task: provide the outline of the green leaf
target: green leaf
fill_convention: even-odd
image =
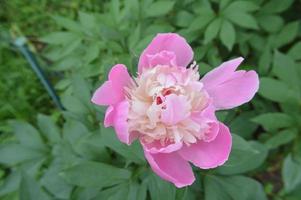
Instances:
[[[73,120],[69,120],[64,124],[63,131],[63,135],[64,139],[65,139],[71,143],[69,144],[75,145],[77,145],[76,144],[80,138],[88,134],[89,132],[89,131],[84,124],[78,121]]]
[[[78,33],[70,32],[53,32],[40,38],[40,40],[46,43],[56,45],[65,45],[71,42],[80,38],[80,35],[76,34]]]
[[[49,192],[57,198],[60,199],[70,199],[70,195],[72,191],[73,187],[65,182],[65,181],[60,175],[59,177],[59,173],[61,170],[61,164],[57,162],[53,162],[42,177],[41,180],[41,185],[45,187]]]
[[[52,143],[58,143],[56,142],[60,141],[60,131],[54,122],[51,117],[42,114],[38,114],[37,119],[39,128],[42,134],[43,133],[45,137],[46,135],[47,140]]]
[[[176,190],[174,186],[170,183],[163,180],[156,175],[154,174],[150,174],[146,179],[145,181],[147,182],[148,189],[150,193],[151,197],[152,200],[163,200],[161,199],[168,200],[174,200],[176,195]]]
[[[235,32],[234,26],[229,21],[225,20],[223,20],[220,33],[220,38],[222,42],[228,49],[229,50],[231,50],[235,42],[236,33]]]
[[[250,112],[244,111],[238,115],[230,122],[229,126],[232,133],[236,133],[240,136],[246,139],[248,139],[252,137],[252,135],[256,129],[257,129],[258,125],[252,122],[251,119],[253,117],[256,115],[255,112],[249,111]]]
[[[278,78],[282,80],[293,88],[300,89],[300,79],[298,75],[297,67],[295,63],[292,58],[281,53],[277,51],[276,51],[274,55],[273,67],[272,71]]]
[[[274,112],[276,113],[265,113],[258,116],[252,119],[252,121],[261,125],[262,125],[265,130],[270,131],[274,131],[280,128],[285,128],[293,126],[293,119],[288,115],[284,113],[278,113]],[[276,122],[278,123],[275,123]]]
[[[282,173],[282,177],[284,181],[284,188],[287,193],[289,193],[291,192],[301,184],[301,165],[300,161],[293,159],[292,155],[290,153],[285,159],[283,164]]]
[[[269,149],[273,149],[277,148],[282,145],[289,143],[295,139],[297,135],[297,130],[295,129],[286,129],[279,132],[274,135],[269,139],[265,142],[265,144]]]
[[[124,182],[125,181],[129,179],[131,175],[131,172],[125,169],[116,168],[116,167],[106,164],[98,162],[86,161],[81,163],[67,169],[62,172],[61,174],[66,181],[71,184],[83,187],[105,187]]]
[[[96,24],[96,22],[95,15],[84,12],[81,12],[80,10],[79,15],[79,20],[82,26],[91,31],[92,29],[93,31],[96,27],[97,22]],[[89,31],[85,31],[88,32],[89,34]]]
[[[33,126],[26,122],[20,121],[11,121],[10,124],[12,126],[14,134],[15,134],[21,144],[27,147],[32,148],[40,149],[44,150],[46,148],[39,133]]]
[[[298,100],[298,97],[295,91],[282,81],[270,78],[265,77],[260,79],[260,85],[259,94],[264,97],[268,99],[276,102],[280,102],[280,103],[293,101],[295,104]]]
[[[260,200],[265,200],[267,199],[264,192],[261,184],[253,179],[242,176],[219,176],[207,175],[204,180],[205,192],[205,200],[249,200],[253,199]]]
[[[295,60],[300,60],[301,58],[301,52],[300,54],[301,50],[301,42],[297,42],[297,44],[296,42],[292,48],[291,47],[288,53],[289,56]]]
[[[132,161],[138,164],[142,164],[145,163],[145,159],[144,157],[142,148],[139,142],[137,141],[132,144],[129,146],[125,144],[124,144],[118,140],[116,134],[113,130],[113,129],[101,127],[102,141],[103,143],[101,144],[113,150],[128,160],[126,161]]]
[[[272,53],[270,48],[268,47],[266,47],[261,54],[259,58],[259,73],[262,74],[267,74],[270,68],[271,68],[272,58]]]
[[[58,25],[59,25],[67,29],[68,30],[76,32],[81,32],[81,26],[76,22],[72,20],[65,17],[59,16],[52,16],[52,17]]]
[[[251,15],[247,13],[238,11],[236,10],[231,10],[227,9],[224,14],[226,18],[233,22],[235,24],[242,27],[243,28],[258,29],[258,25],[256,19]]]
[[[149,8],[147,8],[145,15],[149,17],[155,17],[164,15],[171,11],[175,3],[174,1],[169,1],[159,0],[161,1],[157,1],[151,4]]]
[[[230,12],[234,11],[239,12],[250,12],[255,11],[259,9],[259,6],[254,3],[251,1],[235,1],[231,3],[225,10],[225,12]]]
[[[261,9],[260,11],[264,13],[278,13],[282,12],[286,10],[291,6],[294,1],[295,0],[284,0],[286,1],[280,0],[271,0],[265,4]]]
[[[188,27],[191,23],[191,21],[196,17],[189,12],[185,11],[179,11],[176,16],[175,20],[175,24],[178,26],[183,27]]]
[[[201,8],[197,15],[191,22],[188,29],[190,31],[200,30],[207,26],[215,17],[215,13],[209,8]]]
[[[10,144],[4,144],[0,145],[0,163],[11,166],[14,165],[27,161],[32,160],[37,158],[41,158],[45,156],[40,150],[35,150],[28,147],[25,147],[19,144],[16,144],[12,143]]]
[[[218,18],[216,19],[208,25],[208,26],[205,31],[204,39],[204,43],[206,44],[212,41],[217,36],[219,31],[221,27],[222,19],[220,18]]]
[[[257,20],[261,28],[266,31],[270,33],[274,33],[279,31],[283,26],[284,25],[284,21],[280,16],[276,15],[262,15],[258,17]]]
[[[50,197],[43,191],[38,183],[34,178],[29,176],[30,175],[23,174],[20,186],[20,200],[32,200],[37,199],[50,200]]]
[[[92,44],[91,42],[89,46],[87,46],[87,49],[85,57],[85,62],[88,63],[89,63],[93,61],[98,57],[99,57],[100,51],[100,43],[98,42],[93,42]]]
[[[299,28],[299,21],[294,21],[296,22],[293,22],[286,24],[276,36],[274,46],[276,47],[274,48],[279,48],[291,42],[297,37]]]
[[[21,175],[19,171],[12,171],[5,179],[1,186],[0,187],[0,195],[1,197],[12,192],[17,190],[19,187],[21,179]]]
[[[252,141],[250,142],[245,141],[244,139],[234,134],[232,134],[233,137],[232,148],[229,159],[224,165],[216,169],[216,170],[219,174],[228,175],[238,174],[250,171],[257,168],[263,163],[267,156],[267,150],[264,145],[261,144],[257,142]],[[256,162],[253,161],[256,160]]]

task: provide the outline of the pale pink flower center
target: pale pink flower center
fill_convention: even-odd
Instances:
[[[139,132],[142,139],[146,142],[160,141],[161,144],[177,142],[183,142],[187,144],[194,143],[199,139],[205,138],[205,133],[209,128],[208,124],[204,121],[204,123],[197,122],[194,120],[208,104],[208,95],[199,79],[197,66],[194,64],[190,68],[162,65],[158,65],[152,68],[147,68],[136,78],[134,78],[133,83],[126,89],[127,93],[127,99],[130,104],[128,119],[129,131]]]

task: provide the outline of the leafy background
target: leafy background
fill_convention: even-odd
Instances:
[[[170,1],[160,0],[77,0],[71,1],[49,0],[1,0],[0,5],[0,179],[0,199],[7,200],[19,199],[24,200],[103,200],[147,200],[188,200],[192,199],[219,200],[283,199],[294,200],[301,199],[301,36],[301,0],[183,0]],[[218,118],[231,127],[233,135],[233,147],[230,158],[225,165],[213,170],[194,169],[197,180],[192,186],[177,190],[173,185],[162,180],[152,173],[143,157],[140,145],[136,143],[129,147],[117,141],[113,130],[102,128],[104,108],[94,106],[90,102],[91,92],[104,81],[111,66],[117,63],[125,63],[135,75],[137,60],[140,53],[158,32],[176,32],[186,37],[195,51],[195,59],[200,65],[200,73],[203,74],[217,66],[223,61],[240,56],[246,57],[241,69],[254,69],[260,74],[261,82],[259,93],[250,103],[233,110],[218,112]],[[21,36],[26,36],[29,48],[34,53],[60,97],[65,110],[57,109],[25,59],[13,44],[14,40]]]

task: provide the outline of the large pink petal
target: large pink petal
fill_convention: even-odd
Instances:
[[[170,153],[162,153],[152,154],[146,151],[144,151],[145,156],[149,163],[153,171],[162,178],[173,183],[179,188],[184,187],[190,185],[194,182],[195,178],[193,172],[189,163],[179,156],[176,152]]]
[[[181,150],[179,150],[179,154],[186,160],[191,162],[196,166],[201,168],[204,169],[214,168],[224,164],[228,159],[231,150],[232,142],[232,138],[229,129],[224,124],[220,123],[219,126],[219,131],[217,136],[213,141],[209,142],[199,141],[195,144],[191,144],[190,146],[183,146]]]
[[[138,69],[139,72],[142,72],[142,68],[152,67],[150,66],[149,65],[149,55],[154,55],[161,52],[162,51],[166,50],[167,51],[174,52],[176,56],[176,61],[177,65],[185,67],[190,63],[193,57],[193,52],[191,48],[184,38],[177,34],[173,33],[160,33],[162,34],[158,34],[155,37],[148,46],[142,53],[139,60]]]
[[[109,77],[109,81],[110,79],[113,83],[113,86],[115,89],[123,94],[124,90],[123,92],[124,87],[130,83],[131,79],[130,75],[129,74],[125,65],[121,64],[116,64],[118,65],[113,66],[111,70],[110,69]]]
[[[238,58],[224,63],[219,67],[210,72],[201,80],[204,84],[206,90],[213,101],[213,103],[217,110],[224,109],[229,109],[240,105],[245,103],[249,101],[253,98],[259,87],[259,79],[257,73],[254,71],[245,71],[241,70],[239,71],[235,71],[238,66],[242,61],[242,58]]]
[[[109,80],[107,81],[95,91],[91,100],[94,103],[98,105],[113,105],[123,100],[124,98],[124,87],[130,83],[131,79],[131,78],[125,66],[121,64],[116,64],[118,65],[113,66],[109,74]]]
[[[140,141],[145,151],[147,151],[153,154],[158,153],[170,153],[179,150],[182,146],[183,145],[182,142],[174,143],[170,143],[166,144],[163,146],[159,140],[153,141],[155,142],[148,143],[143,140],[144,139],[140,139]]]
[[[129,145],[131,144],[134,139],[136,139],[136,134],[129,132],[128,122],[127,121],[129,109],[129,105],[128,101],[124,100],[116,105],[115,107],[114,122],[114,128],[118,138],[120,141]]]
[[[118,92],[113,88],[113,84],[112,81],[107,81],[95,91],[91,100],[94,104],[101,105],[112,105],[119,102],[122,98]]]
[[[242,57],[238,57],[240,58],[233,59],[223,63],[222,64],[206,74],[201,80],[201,82],[203,82],[206,89],[209,89],[224,82],[230,78],[231,78],[233,74],[238,67],[242,62],[244,60]]]

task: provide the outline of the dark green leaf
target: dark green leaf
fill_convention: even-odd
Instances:
[[[204,37],[204,43],[206,44],[212,41],[217,36],[219,31],[221,27],[222,19],[218,18],[214,20],[214,21],[210,23],[206,29]]]
[[[295,60],[300,60],[301,58],[301,52],[300,54],[301,50],[301,42],[297,42],[299,43],[294,44],[294,46],[289,50],[288,55]]]
[[[235,24],[244,28],[257,29],[258,29],[258,27],[256,19],[251,15],[247,13],[242,12],[235,10],[225,10],[225,17],[231,21]]]
[[[274,47],[279,48],[289,43],[295,39],[298,33],[299,27],[299,21],[295,21],[297,22],[293,22],[289,23],[282,28],[280,32],[276,35]]]
[[[157,1],[151,4],[149,8],[147,8],[145,15],[149,17],[154,17],[164,15],[171,11],[175,3],[174,1],[169,1],[159,0],[161,1]]]
[[[168,200],[175,200],[176,190],[174,186],[174,185],[163,180],[156,175],[154,174],[150,174],[147,179],[148,190],[149,190],[151,197],[152,200],[163,200],[161,199]]]
[[[237,11],[242,12],[248,12],[255,11],[259,9],[259,6],[254,3],[255,2],[249,1],[233,1],[225,10],[225,12]]]
[[[236,35],[235,30],[233,26],[229,21],[225,20],[223,20],[220,33],[220,38],[223,44],[230,50],[231,50],[235,42],[235,39]]]

